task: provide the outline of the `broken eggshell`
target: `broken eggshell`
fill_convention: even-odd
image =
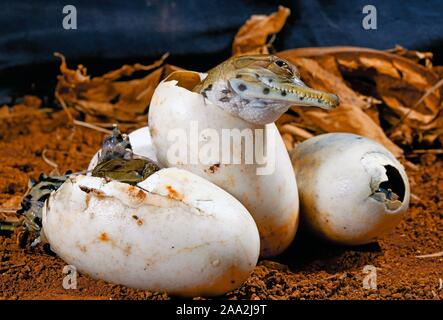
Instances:
[[[200,81],[201,75],[194,72],[181,71],[173,73],[156,88],[151,101],[149,112],[149,122],[152,142],[156,150],[159,163],[166,167],[176,167],[190,171],[212,182],[236,197],[249,211],[257,224],[261,239],[261,257],[271,257],[283,252],[292,242],[298,226],[298,198],[296,182],[290,159],[282,139],[274,123],[263,125],[252,124],[227,112],[209,101],[200,94],[190,90]],[[223,136],[241,132],[252,133],[251,137],[261,131],[265,139],[267,152],[266,159],[257,159],[257,153],[262,154],[259,143],[254,140],[254,148],[246,155],[245,139],[236,144],[233,142],[226,162],[225,154],[213,154],[205,152],[205,147],[214,143],[223,149]],[[242,163],[235,163],[229,157],[235,150],[240,150]],[[184,149],[185,159],[174,158],[177,148]],[[247,164],[245,158],[254,152],[255,159]]]
[[[78,270],[96,278],[134,288],[167,292],[174,295],[187,296],[215,296],[236,288],[247,278],[254,268],[258,259],[260,242],[256,225],[247,210],[233,197],[215,185],[189,172],[175,168],[168,168],[157,171],[136,186],[91,176],[72,176],[56,191],[51,194],[43,209],[43,230],[53,251],[69,264],[74,265]]]
[[[307,226],[315,233],[328,240],[337,243],[347,245],[357,245],[369,243],[379,236],[393,229],[401,220],[409,205],[410,189],[407,176],[403,167],[386,148],[374,141],[357,135],[345,133],[331,133],[317,136],[307,140],[296,147],[291,153],[291,158],[296,176],[300,199],[300,212],[302,224]]]

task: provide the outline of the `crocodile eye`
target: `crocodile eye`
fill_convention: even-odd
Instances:
[[[276,66],[283,67],[288,67],[287,63],[281,60],[277,60],[275,63],[278,65]]]
[[[284,70],[290,74],[293,74],[293,71],[291,67],[288,63],[283,60],[276,60],[275,63],[278,67]]]

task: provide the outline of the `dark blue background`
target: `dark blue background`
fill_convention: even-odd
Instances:
[[[293,11],[285,26],[278,36],[274,46],[279,50],[310,46],[350,45],[384,49],[391,48],[398,44],[410,49],[431,50],[435,53],[437,62],[441,63],[443,42],[443,1],[359,0],[300,0],[296,1],[200,0],[162,1],[158,0],[104,1],[81,0],[73,1],[22,0],[18,1],[3,1],[0,12],[0,97],[28,90],[45,90],[54,84],[58,61],[52,55],[54,51],[62,52],[72,64],[81,62],[91,67],[92,72],[102,72],[125,62],[149,62],[168,50],[171,54],[169,62],[202,71],[228,57],[230,53],[232,40],[239,27],[253,14],[268,14],[275,11],[280,3]],[[365,31],[362,27],[362,7],[367,4],[375,5],[378,13],[378,30]],[[62,7],[69,4],[76,5],[78,16],[78,30],[63,30],[62,25]]]

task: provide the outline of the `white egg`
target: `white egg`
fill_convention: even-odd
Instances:
[[[261,257],[276,256],[287,248],[294,238],[298,224],[298,198],[296,182],[290,159],[281,137],[274,123],[263,125],[252,124],[234,116],[213,104],[200,94],[191,91],[184,87],[192,87],[196,83],[177,85],[182,80],[177,73],[172,75],[157,87],[152,98],[149,111],[149,122],[152,141],[157,153],[158,160],[164,167],[176,167],[190,171],[214,183],[234,196],[248,209],[257,224],[261,239]],[[234,154],[241,155],[240,161],[234,162]],[[267,149],[263,157],[263,149]],[[177,82],[174,76],[179,77]]]
[[[189,172],[175,168],[168,168],[158,171],[136,186],[89,176],[78,176],[69,178],[57,191],[53,192],[43,208],[43,228],[52,250],[68,263],[90,276],[130,287],[155,291],[164,291],[179,296],[219,295],[240,286],[254,268],[258,258],[260,241],[256,225],[247,210],[233,197],[215,185]]]
[[[379,236],[392,230],[401,220],[409,205],[410,189],[407,176],[403,167],[386,148],[374,141],[357,135],[344,133],[331,133],[314,137],[305,141],[296,147],[291,154],[292,161],[296,175],[299,191],[301,220],[317,234],[330,241],[347,245],[356,245],[369,243]]]

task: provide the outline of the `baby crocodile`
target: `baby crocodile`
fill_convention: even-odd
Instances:
[[[152,174],[160,169],[156,163],[149,159],[134,155],[127,135],[121,133],[116,126],[114,128],[112,134],[104,139],[99,157],[97,166],[92,170],[91,176],[106,178],[134,185],[139,182],[144,180]],[[71,176],[79,174],[70,171],[60,176],[48,176],[42,173],[37,181],[30,181],[29,190],[24,196],[21,203],[21,208],[16,212],[18,217],[23,216],[25,227],[30,231],[40,233],[42,226],[42,209],[45,202],[49,197],[51,193],[55,191]]]
[[[232,57],[209,71],[207,77],[192,90],[198,92],[213,103],[235,116],[256,124],[264,124],[273,122],[292,105],[305,106],[315,106],[326,109],[335,108],[339,103],[339,98],[334,94],[324,92],[310,88],[303,83],[296,67],[285,60],[273,55],[251,55],[247,56]]]
[[[152,174],[160,169],[158,165],[150,159],[134,155],[132,151],[132,147],[130,143],[129,138],[126,134],[122,134],[115,125],[112,135],[108,136],[103,142],[101,151],[99,155],[97,166],[92,170],[92,176],[107,178],[134,185],[144,180]]]

